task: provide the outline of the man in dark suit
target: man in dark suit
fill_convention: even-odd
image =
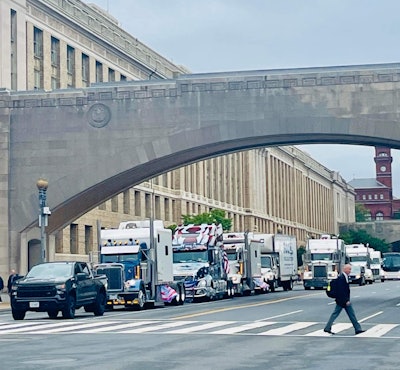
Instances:
[[[324,332],[334,334],[331,330],[332,325],[344,308],[355,330],[356,335],[364,332],[361,327],[357,319],[353,308],[350,301],[350,289],[348,280],[348,276],[351,271],[351,264],[347,264],[343,267],[343,271],[337,279],[336,290],[336,306],[327,323],[324,329]]]

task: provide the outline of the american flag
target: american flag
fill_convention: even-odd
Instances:
[[[229,274],[230,270],[229,260],[227,255],[226,251],[223,251],[222,253],[224,268],[225,273],[228,274]]]
[[[162,285],[161,288],[161,296],[163,301],[169,303],[176,297],[178,296],[177,292],[174,289],[167,285]]]
[[[260,278],[253,278],[253,280],[255,284],[255,285],[259,287],[265,291],[267,291],[269,289],[269,285],[263,280]]]

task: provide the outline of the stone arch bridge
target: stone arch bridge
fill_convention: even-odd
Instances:
[[[0,89],[1,187],[0,198],[2,209],[0,220],[0,256],[9,263],[25,257],[14,255],[20,246],[22,251],[29,237],[30,230],[37,228],[38,207],[36,182],[39,177],[48,178],[51,189],[48,193],[48,205],[52,211],[47,232],[51,234],[67,225],[73,220],[115,195],[160,173],[207,158],[235,151],[268,146],[313,143],[336,143],[387,146],[400,149],[400,64],[373,65],[216,73],[180,76],[172,80],[155,80],[102,84],[83,89],[60,90],[51,92],[12,92]]]

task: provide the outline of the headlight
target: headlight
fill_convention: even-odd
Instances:
[[[359,273],[357,276],[356,274],[356,279],[359,279],[360,277]]]
[[[199,287],[206,287],[207,285],[206,280],[203,279],[199,281],[197,285]]]
[[[65,283],[57,285],[56,284],[56,289],[61,290],[65,290],[66,288],[66,287]]]
[[[14,291],[18,290],[18,285],[12,285],[12,289],[11,287],[12,291]]]

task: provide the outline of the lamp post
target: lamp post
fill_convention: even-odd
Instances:
[[[48,186],[48,181],[40,177],[36,184],[39,191],[39,222],[41,237],[41,263],[46,262],[46,239],[45,228],[48,224],[48,215],[51,213],[46,205],[46,194]]]

